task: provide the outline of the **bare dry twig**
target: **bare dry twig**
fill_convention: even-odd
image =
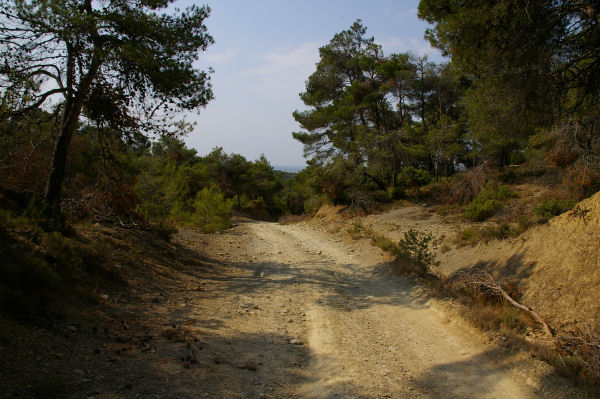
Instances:
[[[463,277],[465,281],[465,285],[469,287],[477,287],[484,290],[485,294],[500,296],[502,297],[514,306],[529,313],[536,321],[542,325],[544,330],[550,337],[554,339],[555,335],[554,331],[550,328],[543,318],[534,310],[530,307],[522,304],[518,302],[507,293],[502,287],[500,283],[495,280],[493,276],[487,272],[479,270],[476,270],[469,273],[464,273]]]
[[[591,328],[581,329],[570,335],[556,335],[554,331],[537,312],[530,307],[520,303],[510,296],[494,278],[490,273],[479,270],[472,271],[459,274],[467,287],[475,287],[481,290],[484,294],[491,295],[500,296],[513,305],[518,308],[529,313],[536,321],[542,325],[545,332],[553,341],[563,366],[566,366],[564,361],[561,355],[571,356],[579,360],[589,372],[593,373],[596,377],[600,377],[600,330]]]
[[[558,336],[557,340],[559,351],[566,355],[579,359],[587,369],[597,377],[600,377],[600,331],[589,328],[582,329],[576,332],[577,335],[562,336]]]

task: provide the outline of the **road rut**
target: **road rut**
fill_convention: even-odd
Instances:
[[[282,225],[254,221],[243,226],[249,233],[250,241],[245,256],[251,258],[256,271],[264,280],[265,293],[277,301],[287,298],[301,313],[305,322],[289,336],[302,342],[308,351],[308,362],[305,368],[305,379],[293,388],[294,396],[306,398],[536,398],[539,393],[518,369],[514,358],[503,349],[482,342],[481,337],[464,325],[451,319],[424,294],[419,286],[408,279],[393,274],[386,258],[375,251],[357,251],[344,241],[305,225]],[[279,281],[287,284],[270,284]]]

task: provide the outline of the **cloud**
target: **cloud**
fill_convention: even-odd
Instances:
[[[230,49],[225,50],[225,51],[213,54],[208,53],[205,57],[207,61],[213,64],[221,64],[226,63],[234,59],[236,55],[235,51],[231,49]]]
[[[318,48],[323,44],[315,42],[306,42],[291,50],[280,52],[270,52],[265,54],[260,57],[261,61],[259,65],[245,72],[247,76],[256,80],[256,84],[252,87],[253,91],[270,97],[287,97],[291,95],[297,97],[298,93],[304,90],[304,83],[307,79],[309,75],[315,71],[315,65],[319,59]]]

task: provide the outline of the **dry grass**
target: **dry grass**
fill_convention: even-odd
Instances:
[[[480,330],[501,336],[503,345],[528,350],[535,356],[552,365],[562,374],[583,388],[593,398],[600,394],[600,329],[596,326],[576,329],[570,333],[556,336],[553,340],[549,340],[542,327],[529,313],[522,311],[496,295],[492,295],[484,289],[466,284],[464,280],[453,278],[438,281],[430,285],[430,294],[446,298],[450,297],[459,304],[457,308],[461,317]],[[516,282],[502,284],[503,288],[516,298],[520,297]]]
[[[303,214],[301,215],[285,215],[280,218],[278,222],[278,223],[282,225],[286,225],[298,223],[308,220],[314,216],[311,214]]]

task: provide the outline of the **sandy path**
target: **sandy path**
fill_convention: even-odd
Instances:
[[[574,398],[585,397],[554,373],[552,367],[524,353],[512,350],[511,340],[484,338],[453,316],[452,302],[429,300],[417,283],[390,272],[389,259],[366,240],[351,240],[346,232],[352,221],[316,217],[302,224],[286,225],[239,220],[237,226],[212,235],[182,228],[170,244],[129,229],[99,228],[89,235],[95,240],[108,240],[115,253],[109,281],[100,291],[99,303],[76,322],[66,321],[51,330],[32,331],[29,326],[0,321],[0,364],[10,367],[0,367],[0,398],[30,398],[32,378],[66,383],[64,394],[47,397],[110,399],[154,398],[159,399],[217,398],[232,399],[354,398],[366,399],[387,398]],[[396,233],[423,220],[417,209],[411,214],[397,212],[368,219],[375,231]]]
[[[439,309],[422,295],[419,288],[407,280],[390,274],[384,258],[373,251],[354,251],[343,241],[305,225],[280,225],[269,223],[250,223],[245,226],[251,239],[245,256],[249,256],[268,287],[276,280],[292,283],[265,291],[274,302],[288,299],[307,321],[291,335],[303,342],[308,351],[306,378],[292,390],[297,397],[314,398],[528,398],[538,397],[533,389],[525,383],[526,378],[515,369],[514,358],[500,349],[484,344],[478,336],[463,325],[452,321]]]

